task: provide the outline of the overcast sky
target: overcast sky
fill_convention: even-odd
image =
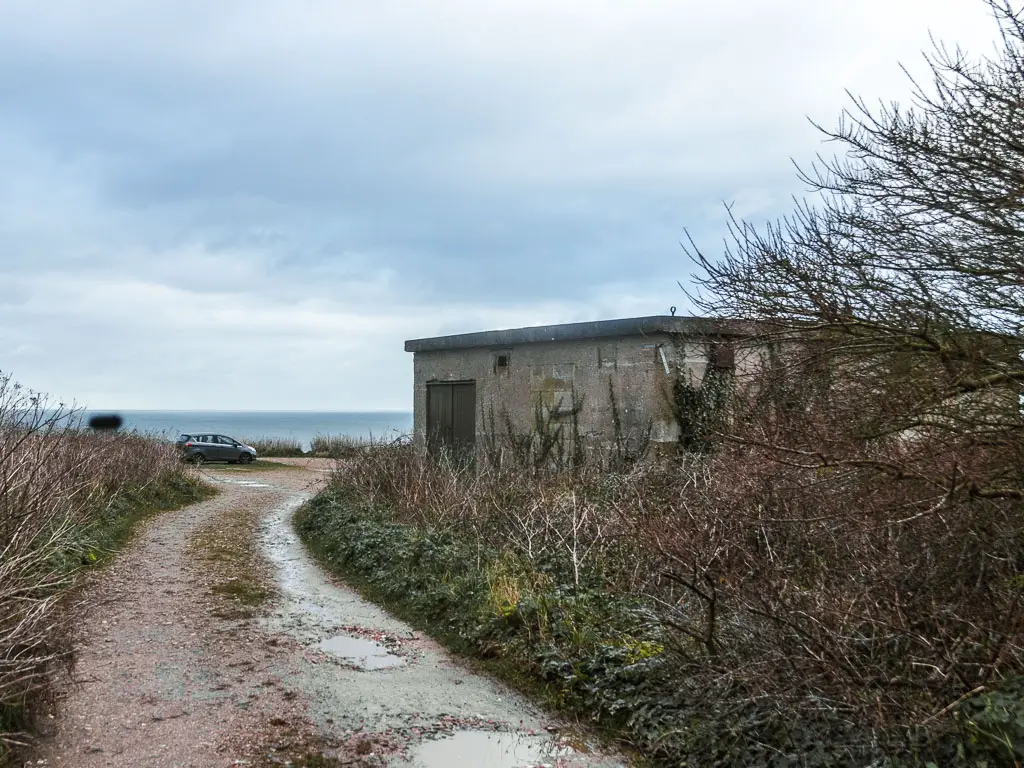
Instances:
[[[806,117],[833,125],[849,89],[868,98],[905,99],[909,89],[898,62],[917,70],[930,33],[979,53],[990,53],[996,29],[981,0],[736,0],[722,5],[701,0],[320,0],[147,0],[0,0],[0,368],[31,388],[96,408],[366,410],[411,408],[412,362],[402,345],[407,338],[507,327],[687,311],[677,280],[686,283],[690,270],[678,244],[685,226],[712,252],[724,238],[723,200],[757,221],[787,212],[800,188],[790,161],[807,162],[824,147]]]

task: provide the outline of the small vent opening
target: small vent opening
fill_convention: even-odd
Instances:
[[[720,344],[714,346],[712,350],[712,367],[721,371],[730,371],[735,369],[735,351],[731,346]]]

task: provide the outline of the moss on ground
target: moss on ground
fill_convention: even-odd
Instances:
[[[247,508],[230,508],[221,512],[195,530],[189,537],[189,553],[196,562],[200,564],[210,584],[210,594],[217,599],[213,614],[219,618],[234,620],[251,618],[259,613],[265,602],[276,594],[274,583],[268,573],[266,561],[258,546],[256,533],[262,519],[262,510],[257,504]]]

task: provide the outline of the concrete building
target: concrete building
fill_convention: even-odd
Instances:
[[[683,379],[699,387],[708,369],[730,370],[743,366],[747,353],[742,342],[748,337],[740,323],[693,317],[654,316],[481,332],[406,341],[405,350],[414,354],[414,440],[422,448],[479,449],[483,441],[499,432],[506,435],[511,427],[522,433],[570,422],[588,443],[609,443],[619,435],[647,435],[655,443],[675,443],[679,436],[679,425],[673,407],[673,382]]]

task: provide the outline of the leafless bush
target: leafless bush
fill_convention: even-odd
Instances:
[[[261,438],[259,439],[246,439],[242,441],[256,449],[258,457],[300,457],[305,455],[302,445],[298,440],[278,438]]]
[[[1,733],[32,694],[43,685],[51,665],[68,651],[64,612],[60,604],[75,576],[73,564],[90,555],[83,532],[126,488],[141,489],[170,472],[179,471],[179,464],[171,447],[133,434],[101,435],[80,427],[79,413],[61,404],[53,404],[12,382],[9,376],[0,375],[0,543],[0,709],[0,744],[16,740],[16,735]]]
[[[675,611],[704,654],[764,660],[722,672],[722,679],[777,696],[810,696],[859,723],[938,727],[965,696],[994,687],[1024,670],[1024,558],[1024,426],[1019,399],[1024,378],[1024,294],[1021,281],[1024,234],[1024,15],[1016,2],[988,0],[1001,38],[993,56],[974,62],[964,51],[941,46],[928,58],[932,78],[916,86],[913,107],[870,107],[859,99],[826,136],[846,152],[821,161],[802,177],[819,196],[763,231],[734,220],[734,236],[722,258],[691,252],[699,268],[700,304],[708,313],[748,319],[764,331],[761,359],[721,435],[731,446],[718,457],[729,460],[703,488],[704,506],[666,522],[656,541],[674,566],[668,579],[691,597]],[[714,648],[699,638],[713,623]],[[717,540],[723,521],[736,529]]]
[[[1024,669],[1024,629],[1020,580],[1024,522],[1010,501],[973,498],[927,507],[927,483],[920,481],[921,498],[908,495],[906,484],[880,484],[872,471],[859,467],[780,466],[774,455],[751,445],[723,444],[717,451],[639,462],[626,472],[609,474],[602,465],[585,465],[571,471],[526,474],[515,469],[436,462],[406,447],[374,450],[349,463],[337,483],[368,505],[389,510],[397,521],[449,530],[495,552],[510,552],[535,570],[558,561],[571,582],[593,588],[595,573],[609,595],[646,600],[675,638],[666,650],[678,675],[698,699],[720,705],[759,700],[792,718],[808,705],[888,737],[950,725],[948,704]]]
[[[710,314],[748,319],[765,334],[756,340],[760,362],[746,367],[751,379],[730,386],[728,408],[712,422],[689,422],[691,454],[624,464],[611,473],[605,461],[575,461],[568,472],[536,460],[538,436],[509,439],[506,454],[525,458],[477,467],[433,461],[407,450],[367,453],[340,482],[365,503],[390,510],[398,521],[449,529],[534,564],[558,558],[577,585],[596,572],[608,594],[647,599],[672,631],[669,653],[676,683],[700,715],[730,716],[752,705],[777,712],[785,725],[813,718],[850,731],[876,751],[950,731],[958,704],[1024,673],[1024,423],[1021,416],[1024,218],[1024,19],[1009,1],[990,0],[1004,44],[995,58],[974,64],[960,51],[941,50],[931,59],[934,91],[919,90],[914,109],[885,108],[874,116],[861,101],[829,137],[848,148],[846,160],[828,161],[805,179],[823,194],[821,208],[806,207],[763,233],[737,221],[733,245],[722,259],[693,254],[703,273],[701,304]],[[685,405],[697,392],[678,391],[675,400]]]
[[[637,534],[657,559],[660,579],[645,590],[665,608],[665,618],[685,639],[676,648],[682,665],[708,682],[704,690],[713,695],[739,688],[752,697],[767,697],[782,711],[812,699],[859,724],[902,733],[935,722],[934,717],[963,696],[1024,671],[1024,625],[1021,618],[1020,554],[1024,549],[1024,523],[1011,502],[968,498],[940,507],[923,507],[902,484],[879,484],[874,473],[858,468],[780,467],[775,457],[746,447],[725,450],[713,459],[713,471],[695,475],[687,493],[661,505],[656,515],[637,518]]]
[[[342,459],[362,454],[369,450],[381,447],[393,447],[408,444],[411,439],[406,435],[398,435],[393,437],[385,438],[371,436],[365,437],[342,435],[316,435],[311,442],[310,453],[315,456],[338,459]]]
[[[379,447],[348,463],[338,481],[339,485],[360,495],[368,504],[389,509],[398,521],[472,533],[483,544],[512,550],[534,563],[557,551],[568,557],[577,573],[620,528],[605,503],[597,501],[585,490],[600,483],[605,474],[601,465],[586,465],[565,471],[533,472],[526,476],[516,464],[475,466],[443,457],[435,459],[417,453],[411,446]]]

